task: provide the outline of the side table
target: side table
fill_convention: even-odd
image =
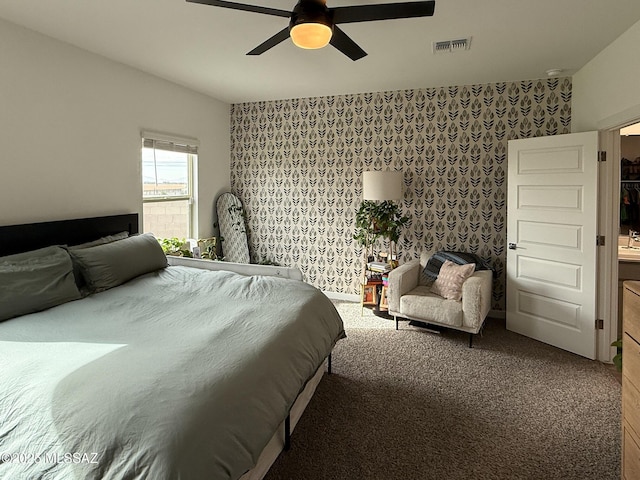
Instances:
[[[391,319],[392,317],[388,315],[387,292],[387,284],[386,279],[389,272],[378,272],[366,270],[361,284],[361,316],[365,306],[371,308],[375,315],[384,318]]]

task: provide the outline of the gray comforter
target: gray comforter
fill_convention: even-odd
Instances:
[[[0,323],[0,479],[235,479],[251,468],[304,385],[343,334],[343,324],[331,302],[315,288],[298,281],[269,277],[247,277],[228,272],[213,272],[173,266],[141,277],[119,287],[44,311]]]

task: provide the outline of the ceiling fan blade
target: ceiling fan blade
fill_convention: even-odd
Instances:
[[[364,5],[329,8],[333,16],[334,24],[361,22],[383,20],[407,18],[430,16],[434,15],[435,5],[435,0],[428,1],[420,1],[384,4],[378,4]]]
[[[187,2],[233,9],[276,16],[290,18],[292,13],[289,11],[282,10],[259,6],[238,3],[220,0],[186,0]]]
[[[354,61],[364,57],[368,54],[359,46],[345,33],[341,29],[334,25],[333,29],[333,33],[330,44]]]
[[[249,55],[259,55],[277,45],[285,40],[290,37],[289,31],[289,27],[285,27],[285,28],[261,44],[246,54]]]

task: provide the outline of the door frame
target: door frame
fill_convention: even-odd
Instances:
[[[610,344],[617,339],[618,319],[618,239],[620,215],[619,206],[620,188],[620,147],[619,128],[606,130],[599,130],[599,148],[606,153],[606,161],[598,163],[599,175],[598,232],[605,237],[605,245],[598,247],[597,302],[597,318],[603,319],[604,328],[597,331],[597,359],[602,362],[611,363],[618,350]]]
[[[618,325],[619,321],[618,314],[618,239],[620,216],[618,201],[620,197],[620,129],[629,125],[640,122],[640,104],[598,122],[597,126],[599,133],[600,150],[605,152],[607,161],[599,163],[599,170],[600,178],[599,183],[600,193],[599,197],[598,228],[599,235],[605,235],[605,246],[599,247],[598,258],[598,291],[597,306],[598,318],[604,319],[604,329],[597,332],[597,359],[602,362],[612,363],[613,356],[617,353],[616,347],[611,347],[611,343],[617,339]]]

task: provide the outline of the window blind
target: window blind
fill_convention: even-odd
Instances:
[[[143,140],[143,147],[182,153],[197,155],[199,143],[197,139],[176,137],[160,133],[143,131],[141,132]]]

